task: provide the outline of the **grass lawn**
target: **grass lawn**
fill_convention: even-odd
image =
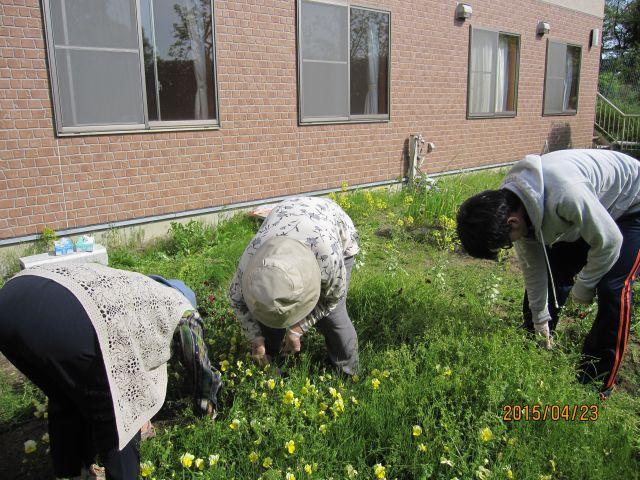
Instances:
[[[593,320],[596,308],[566,307],[554,351],[543,350],[519,328],[521,321],[522,280],[512,251],[496,262],[474,260],[457,252],[454,217],[457,206],[471,193],[497,186],[504,173],[486,172],[441,178],[434,189],[424,192],[360,191],[336,194],[335,198],[353,218],[361,237],[361,252],[357,258],[347,304],[360,338],[361,375],[352,381],[324,368],[323,338],[315,332],[303,338],[303,355],[283,365],[281,375],[273,368],[259,370],[248,360],[248,350],[228,304],[226,289],[239,258],[259,224],[241,214],[213,228],[194,223],[173,226],[168,238],[151,246],[123,245],[110,251],[111,266],[182,279],[196,291],[206,321],[210,358],[223,372],[222,407],[215,422],[193,417],[182,389],[181,369],[173,366],[167,402],[156,421],[158,436],[142,444],[142,459],[150,478],[265,479],[514,479],[632,479],[640,476],[640,355],[637,321],[633,322],[630,345],[620,376],[623,384],[607,402],[599,403],[595,389],[576,384],[575,371],[582,340]],[[0,422],[6,431],[18,429],[26,411],[31,416],[30,399],[38,396],[30,386],[12,387],[0,371]],[[195,457],[189,469],[180,462],[186,452]],[[532,420],[546,411],[549,419]],[[196,467],[195,459],[203,459],[202,470]],[[505,421],[504,414],[510,412],[513,420]]]

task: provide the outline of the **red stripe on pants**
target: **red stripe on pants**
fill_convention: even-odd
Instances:
[[[632,307],[631,302],[631,282],[634,281],[640,267],[640,252],[639,252],[631,270],[625,281],[621,294],[621,300],[620,317],[615,359],[613,367],[605,384],[605,389],[611,388],[617,375],[619,367],[622,361],[625,352],[628,339],[628,333]]]

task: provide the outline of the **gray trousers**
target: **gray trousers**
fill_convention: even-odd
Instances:
[[[332,364],[348,375],[357,374],[359,359],[357,334],[347,312],[345,296],[332,312],[317,322],[315,326],[324,336],[329,359]],[[275,358],[279,353],[286,330],[271,328],[261,324],[262,333],[264,337],[267,354]],[[346,282],[348,291],[354,261],[354,257],[349,257],[344,259],[347,277]]]

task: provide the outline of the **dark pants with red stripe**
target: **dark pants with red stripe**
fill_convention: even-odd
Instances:
[[[640,267],[640,213],[624,216],[618,219],[617,223],[623,236],[619,259],[597,285],[598,312],[593,325],[585,340],[579,378],[581,382],[602,381],[602,391],[610,389],[614,384],[627,344],[633,307],[633,285]],[[583,239],[570,243],[560,242],[547,249],[555,284],[558,303],[561,307],[566,301],[574,282],[574,278],[586,263],[589,246]],[[558,312],[553,303],[553,294],[549,283],[549,310],[551,315],[550,330],[554,330],[558,321]],[[523,303],[524,327],[533,331],[532,317],[526,292]]]

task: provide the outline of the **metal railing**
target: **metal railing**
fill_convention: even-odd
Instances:
[[[623,112],[602,94],[598,92],[596,102],[595,128],[604,135],[611,144],[613,148],[623,150],[640,150],[640,114],[628,114]]]

